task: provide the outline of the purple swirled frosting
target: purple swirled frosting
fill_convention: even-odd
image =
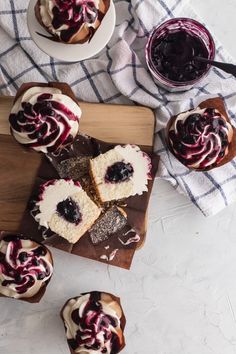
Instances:
[[[41,151],[45,153],[50,152],[54,152],[71,143],[77,134],[79,127],[79,121],[81,114],[80,107],[69,96],[65,95],[58,89],[49,87],[32,87],[26,91],[23,95],[18,98],[12,109],[9,119],[12,134],[18,142],[37,151]]]
[[[27,298],[32,297],[38,293],[41,288],[47,284],[51,277],[53,270],[51,254],[46,247],[31,240],[22,238],[16,235],[7,235],[0,242],[0,293],[6,296],[17,298]]]
[[[217,166],[228,153],[229,145],[232,139],[233,133],[233,129],[231,125],[221,113],[217,109],[211,108],[202,109],[198,108],[197,109],[179,114],[175,119],[169,130],[169,143],[172,151],[178,160],[188,167],[195,169],[203,169]]]
[[[124,345],[123,332],[122,334],[120,319],[121,321],[122,311],[119,304],[108,294],[97,292],[95,291],[90,293],[68,300],[62,311],[62,317],[64,321],[68,343],[75,352],[81,352],[88,354],[92,353],[103,354],[118,354]]]
[[[92,28],[97,20],[99,15],[99,4],[100,0],[70,0],[66,1],[60,0],[40,0],[40,12],[42,21],[47,28],[53,33],[59,37],[63,42],[69,42],[72,37],[78,32],[82,30],[84,26],[90,27]]]

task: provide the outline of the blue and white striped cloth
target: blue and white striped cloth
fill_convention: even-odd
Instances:
[[[229,75],[221,72],[216,69],[212,69],[210,75],[199,85],[186,93],[168,93],[156,86],[147,69],[145,62],[144,49],[149,32],[157,25],[170,18],[178,16],[197,17],[188,5],[188,0],[115,0],[117,19],[114,35],[104,50],[94,58],[78,63],[70,64],[55,60],[40,51],[31,39],[26,25],[26,14],[29,0],[0,0],[0,95],[13,95],[22,83],[29,81],[47,82],[56,80],[68,83],[81,100],[92,102],[131,104],[139,104],[147,106],[155,110],[157,123],[155,146],[156,150],[161,156],[161,162],[158,177],[167,180],[180,192],[185,194],[206,215],[212,215],[218,212],[236,199],[236,160],[212,171],[205,173],[199,173],[191,172],[180,164],[166,149],[160,131],[172,115],[193,107],[200,101],[204,100],[210,96],[218,95],[223,96],[231,119],[236,121],[234,110],[236,106],[236,80]],[[232,61],[221,47],[217,43],[217,55],[219,60]]]

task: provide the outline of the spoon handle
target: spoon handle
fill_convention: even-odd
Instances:
[[[196,60],[210,64],[226,72],[227,73],[232,74],[235,78],[236,76],[236,65],[232,64],[219,62],[206,59],[206,58],[199,57],[195,57]]]

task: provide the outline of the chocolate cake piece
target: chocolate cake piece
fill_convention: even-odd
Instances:
[[[90,229],[89,232],[90,237],[93,244],[95,244],[95,245],[108,239],[110,235],[111,235],[122,229],[127,223],[127,220],[126,215],[122,209],[115,206],[113,206],[104,213],[95,223]]]
[[[60,177],[61,178],[70,178],[74,180],[79,180],[83,177],[88,174],[89,168],[89,162],[91,157],[92,159],[92,156],[84,156],[80,155],[80,156],[70,158],[62,161],[57,165],[55,166]]]

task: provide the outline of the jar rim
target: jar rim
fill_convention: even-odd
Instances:
[[[203,79],[208,73],[212,65],[208,64],[205,71],[200,76],[193,80],[187,81],[180,81],[182,82],[171,80],[162,75],[156,68],[149,53],[152,45],[152,41],[155,34],[166,27],[168,25],[178,23],[178,22],[193,24],[198,26],[200,30],[203,30],[207,36],[211,45],[211,53],[207,47],[209,57],[207,58],[214,61],[215,55],[215,43],[213,38],[209,30],[201,23],[197,20],[185,17],[178,17],[165,21],[153,29],[149,34],[147,43],[145,49],[146,62],[149,69],[151,73],[157,80],[161,80],[161,82],[168,86],[172,85],[174,87],[182,87],[192,85],[192,86]]]

